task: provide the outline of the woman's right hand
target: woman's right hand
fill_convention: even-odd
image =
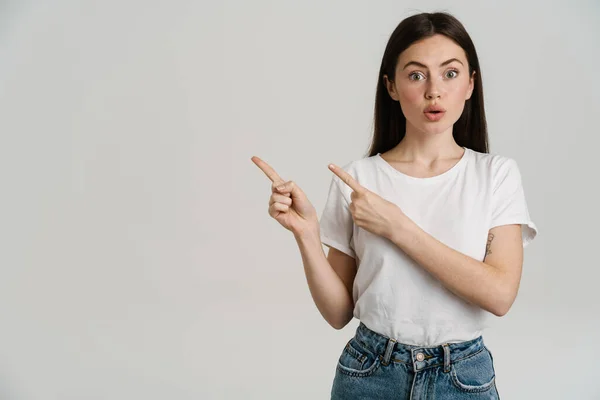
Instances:
[[[310,231],[318,231],[319,224],[317,214],[315,208],[310,202],[305,194],[295,182],[291,181],[285,182],[275,171],[272,167],[258,157],[254,156],[251,159],[267,176],[272,181],[268,212],[270,216],[276,220],[285,228],[291,231],[296,237]],[[284,184],[284,189],[280,190],[276,188]]]

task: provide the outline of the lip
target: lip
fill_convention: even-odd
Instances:
[[[426,113],[430,112],[435,111],[445,112],[446,110],[442,107],[438,105],[430,105],[432,106],[428,106],[424,111]]]
[[[441,111],[443,112],[434,113],[430,112],[425,112],[424,114],[428,120],[429,119],[431,121],[439,121],[445,115],[445,111]]]

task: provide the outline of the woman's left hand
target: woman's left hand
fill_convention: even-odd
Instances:
[[[356,225],[377,235],[390,239],[395,229],[399,228],[398,223],[407,217],[397,205],[384,199],[375,193],[363,187],[349,174],[341,168],[333,164],[330,164],[330,170],[352,189],[351,200],[349,207]]]

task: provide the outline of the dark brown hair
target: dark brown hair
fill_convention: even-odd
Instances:
[[[385,85],[383,76],[387,75],[389,80],[394,80],[396,67],[400,54],[415,42],[439,34],[443,35],[452,40],[464,50],[469,67],[469,77],[476,71],[474,78],[474,89],[470,99],[465,102],[463,113],[453,126],[453,136],[457,144],[482,153],[488,153],[488,139],[483,97],[482,76],[476,51],[473,43],[464,26],[451,14],[443,12],[422,13],[408,17],[400,22],[392,34],[386,46],[381,64],[376,91],[373,140],[367,155],[372,157],[378,153],[383,153],[393,148],[404,138],[406,131],[406,119],[398,102],[391,98]]]

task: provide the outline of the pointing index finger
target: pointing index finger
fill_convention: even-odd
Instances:
[[[279,176],[275,170],[265,162],[258,157],[255,156],[250,159],[265,173],[265,175],[274,183],[284,183],[283,179]]]
[[[335,174],[354,191],[358,193],[364,192],[366,189],[359,184],[353,177],[341,168],[334,164],[330,164],[329,167],[331,171]]]

